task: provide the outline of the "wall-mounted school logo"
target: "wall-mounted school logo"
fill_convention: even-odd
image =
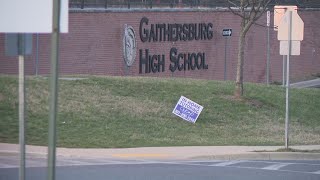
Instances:
[[[136,55],[136,47],[137,49],[136,42],[135,33],[133,27],[126,25],[125,26],[123,41],[123,52],[124,60],[127,66],[131,66],[133,63],[135,59]]]

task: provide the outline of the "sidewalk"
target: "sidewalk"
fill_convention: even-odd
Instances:
[[[320,78],[316,79],[307,81],[305,81],[294,83],[290,85],[292,88],[301,88],[316,87],[320,87]]]
[[[152,147],[130,148],[91,149],[71,148],[57,148],[57,156],[81,158],[102,158],[106,159],[110,158],[117,159],[157,159],[161,160],[170,159],[178,160],[203,159],[219,159],[223,160],[246,159],[275,160],[281,160],[285,159],[290,160],[320,160],[320,153],[311,153],[289,152],[269,152],[274,151],[284,147],[282,146],[188,146],[186,147]],[[47,154],[47,147],[26,145],[26,150],[27,154],[46,156]],[[15,144],[0,143],[0,153],[19,153],[19,145]],[[306,146],[290,146],[290,148],[300,150],[320,150],[320,145],[310,145]]]

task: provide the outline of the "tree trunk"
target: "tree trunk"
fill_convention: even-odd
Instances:
[[[235,98],[239,99],[242,97],[243,93],[243,75],[244,57],[245,37],[246,33],[245,25],[246,25],[244,20],[242,20],[241,27],[241,29],[239,39],[238,59],[237,66],[236,83],[234,94]]]
[[[234,95],[236,99],[241,99],[244,93],[243,90],[243,79],[244,59],[245,37],[250,28],[256,20],[260,18],[263,13],[265,12],[267,7],[271,1],[271,0],[265,1],[267,0],[256,0],[252,1],[244,0],[228,0],[230,12],[234,12],[232,13],[241,17],[240,34],[239,33],[238,55],[237,68],[236,79]],[[240,11],[234,11],[231,7],[236,6],[237,6],[237,4]]]

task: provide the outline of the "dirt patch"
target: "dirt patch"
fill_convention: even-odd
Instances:
[[[223,96],[223,98],[229,100],[233,101],[242,102],[254,107],[261,108],[262,108],[264,104],[260,101],[255,99],[237,98],[235,96],[227,95],[228,96]]]
[[[253,99],[249,99],[245,101],[248,101],[246,103],[250,105],[258,108],[262,108],[263,107],[263,103],[258,100]]]
[[[221,97],[225,98],[223,99],[234,101],[239,101],[240,102],[244,100],[242,99],[237,98],[234,96],[230,95],[226,95]]]

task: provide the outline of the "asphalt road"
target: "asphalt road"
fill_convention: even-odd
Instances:
[[[63,158],[59,157],[57,161],[56,178],[58,180],[148,180],[231,180],[229,179],[238,180],[298,180],[320,180],[320,161],[262,161],[242,160],[230,161],[220,160],[184,161],[178,161],[170,160],[166,161],[153,160],[115,159],[93,159]],[[28,157],[27,162],[27,167],[26,172],[27,180],[42,180],[46,179],[46,162],[45,157]],[[18,180],[18,165],[17,158],[13,159],[13,156],[8,155],[6,156],[0,156],[0,180]]]

